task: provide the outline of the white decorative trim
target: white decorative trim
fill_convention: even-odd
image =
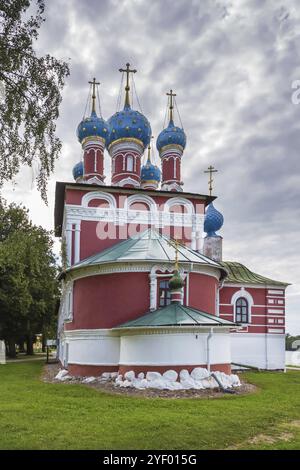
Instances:
[[[144,150],[143,145],[133,141],[124,141],[116,143],[112,143],[109,149],[109,154],[113,157],[118,156],[116,155],[120,152],[129,151],[133,151],[138,153],[140,157]]]
[[[282,309],[272,309],[268,308],[268,313],[271,314],[284,314],[284,310]]]
[[[82,196],[81,204],[83,208],[88,208],[88,205],[90,201],[96,199],[103,200],[107,201],[112,209],[116,209],[116,202],[115,198],[112,194],[100,191],[94,191],[86,193],[83,197]]]
[[[72,260],[72,222],[71,224],[70,222],[66,224],[66,248],[67,254],[66,252],[67,260],[67,265],[70,266],[71,266]]]
[[[183,190],[181,184],[182,183],[176,182],[167,183],[163,181],[161,189],[167,191],[173,191],[182,192]]]
[[[187,213],[190,214],[195,214],[195,210],[193,204],[187,199],[183,197],[174,197],[167,200],[164,205],[164,211],[170,212],[170,208],[175,205],[179,205],[183,206],[187,209]]]
[[[264,289],[268,289],[273,287],[275,287],[271,285],[259,284],[253,284],[245,282],[244,284],[243,282],[243,286],[247,288]],[[241,287],[241,283],[237,283],[227,282],[225,281],[224,287],[230,287],[239,288]],[[284,298],[283,296],[279,298]]]
[[[160,153],[160,158],[166,160],[167,160],[172,157],[180,158],[180,160],[183,153],[183,150],[182,150],[177,147],[173,147],[173,148],[170,149],[170,148],[163,149]]]
[[[103,180],[96,176],[94,176],[90,178],[88,177],[83,181],[87,184],[95,184],[101,186],[105,186],[105,184]]]
[[[132,272],[151,272],[152,269],[159,266],[159,270],[171,272],[174,270],[174,261],[167,262],[162,260],[161,264],[156,261],[154,265],[152,261],[146,262],[133,261],[123,262],[116,262],[104,264],[88,266],[83,266],[79,268],[74,268],[67,272],[68,278],[75,280],[96,275]],[[191,263],[188,262],[184,263],[180,263],[180,272],[190,272],[204,275],[212,277],[219,281],[219,268],[199,263]]]
[[[130,206],[135,203],[142,203],[146,204],[149,208],[149,210],[153,212],[157,212],[157,206],[155,202],[150,196],[142,194],[135,194],[126,198],[124,205],[124,210],[128,211],[129,209],[130,211]]]
[[[192,227],[192,234],[198,233],[198,234],[202,233],[204,220],[204,214],[193,214],[187,213],[183,214],[164,211],[127,210],[123,208],[118,208],[118,209],[111,207],[107,208],[95,207],[83,207],[79,205],[70,204],[66,204],[65,209],[65,214],[68,221],[75,223],[82,220],[89,220],[98,222],[102,220],[106,222],[112,222],[118,225],[122,225],[133,222],[141,225],[150,224],[156,227],[167,227],[171,226],[178,227]],[[99,199],[105,199],[99,195]],[[91,200],[95,198],[92,195]],[[94,192],[88,194],[95,194]]]
[[[74,259],[74,263],[78,263],[80,260],[80,234],[81,226],[80,222],[79,222],[75,224],[75,240]]]
[[[157,264],[153,266],[152,267],[149,275],[150,281],[150,310],[156,310],[158,306],[157,305],[157,287],[158,289],[157,282],[157,271],[166,272],[170,273],[174,271],[174,266],[173,262],[170,266],[170,264]],[[182,266],[180,266],[179,271],[182,277],[183,277],[184,273],[184,270]]]
[[[251,323],[251,311],[254,304],[253,298],[250,293],[246,291],[244,287],[243,286],[240,290],[234,293],[231,299],[231,305],[233,305],[234,309],[234,321],[236,321],[236,301],[240,298],[242,297],[246,299],[248,303],[248,323]]]
[[[122,187],[129,184],[133,185],[135,187],[140,187],[140,183],[136,180],[131,177],[127,177],[117,182],[114,182],[113,185],[116,186]],[[116,173],[113,178],[114,178],[121,175],[118,173]],[[136,176],[138,176],[137,174]]]

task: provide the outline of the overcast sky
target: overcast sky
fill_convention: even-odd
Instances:
[[[5,187],[4,197],[28,205],[33,221],[53,230],[54,189],[56,181],[72,181],[72,166],[80,160],[81,149],[74,133],[84,111],[88,89],[87,83],[94,75],[101,83],[100,92],[103,116],[107,119],[115,112],[121,76],[118,69],[128,61],[138,70],[135,81],[143,112],[151,123],[155,137],[162,129],[166,105],[165,92],[172,88],[176,91],[179,110],[187,136],[187,145],[182,161],[184,189],[191,192],[207,193],[207,179],[203,172],[211,163],[218,169],[214,193],[218,198],[215,205],[224,214],[225,223],[221,233],[223,237],[224,259],[239,261],[260,274],[292,283],[287,292],[287,332],[300,334],[300,243],[299,239],[300,217],[300,106],[292,102],[292,82],[300,79],[300,8],[298,0],[270,1],[241,0],[237,2],[221,0],[52,0],[47,2],[46,17],[38,42],[38,49],[41,54],[48,53],[70,62],[71,74],[64,90],[57,132],[63,143],[63,150],[49,183],[49,207],[45,206],[33,184],[31,171],[25,168],[12,184]],[[111,172],[108,153],[105,158],[106,175]]]

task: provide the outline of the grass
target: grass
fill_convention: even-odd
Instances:
[[[258,392],[243,396],[227,396],[216,399],[156,399],[119,396],[97,391],[83,385],[55,384],[44,383],[40,381],[42,362],[9,363],[0,367],[0,449],[222,449],[227,448],[258,449],[300,449],[300,374],[297,370],[284,373],[259,373],[253,372],[245,374],[248,380],[259,387]]]

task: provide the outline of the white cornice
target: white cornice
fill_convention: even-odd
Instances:
[[[132,260],[127,262],[122,261],[120,262],[109,263],[90,266],[85,266],[78,268],[74,268],[66,273],[68,281],[72,280],[72,281],[86,277],[97,275],[101,275],[117,273],[138,272],[144,272],[153,273],[154,270],[163,272],[167,271],[171,273],[174,269],[174,261],[167,262],[163,260],[160,262],[156,260],[145,262],[136,261]],[[182,273],[189,272],[206,275],[206,276],[213,277],[219,280],[220,276],[220,269],[204,264],[192,262],[194,263],[180,263]]]

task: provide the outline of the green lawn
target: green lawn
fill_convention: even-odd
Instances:
[[[290,371],[286,373],[257,373],[253,372],[244,374],[250,382],[260,387],[257,393],[245,396],[228,396],[217,399],[154,399],[119,396],[100,392],[82,385],[54,384],[42,383],[40,379],[42,364],[38,362],[8,364],[0,367],[0,449],[198,449],[255,448],[300,449],[300,371]]]

